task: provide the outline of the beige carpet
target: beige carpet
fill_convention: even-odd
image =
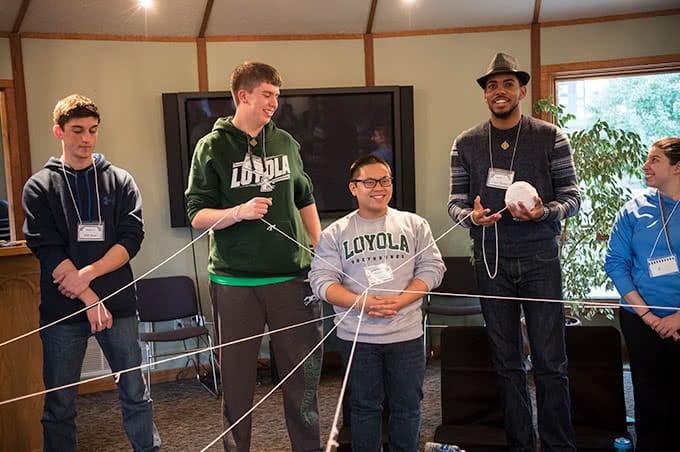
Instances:
[[[155,420],[163,440],[162,451],[178,451],[187,452],[200,451],[222,433],[222,427],[220,402],[213,397],[194,380],[179,381],[154,385],[152,389],[155,413]],[[78,420],[79,452],[102,452],[129,451],[130,447],[122,428],[119,405],[116,391],[78,396]],[[284,419],[280,392],[276,392],[253,413],[253,429],[252,452],[277,452],[290,450]],[[440,360],[429,361],[426,371],[422,409],[421,451],[425,442],[432,440],[434,432],[440,421]],[[324,372],[319,389],[321,429],[324,446],[329,434],[340,391],[342,376],[338,369],[331,369]],[[259,400],[273,387],[267,371],[260,374],[255,400]],[[632,395],[629,372],[624,372],[624,380],[629,415],[632,409]],[[220,442],[208,450],[215,451],[222,450]]]
[[[214,398],[193,379],[154,385],[152,389],[156,423],[162,438],[164,451],[200,451],[222,433],[222,426],[220,402]],[[130,447],[122,428],[119,405],[116,391],[78,396],[78,429],[79,451],[96,452],[130,451]],[[283,413],[281,393],[277,391],[253,413],[253,435],[251,452],[286,451],[290,449]],[[431,361],[426,372],[423,407],[422,443],[431,439],[440,420],[439,381],[439,361]],[[339,371],[332,370],[323,374],[319,390],[321,428],[324,445],[328,437],[340,392],[342,376]],[[263,373],[256,391],[255,400],[259,400],[272,389],[271,379]],[[222,450],[219,443],[208,450],[215,451]]]

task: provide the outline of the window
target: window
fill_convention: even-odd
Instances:
[[[25,182],[32,174],[31,170],[30,155],[28,140],[27,120],[23,119],[20,124],[19,118],[25,118],[25,110],[22,110],[22,114],[18,114],[14,82],[10,80],[0,80],[0,114],[2,149],[2,155],[4,166],[4,173],[7,205],[11,238],[15,240],[23,239],[22,227],[24,215],[21,203],[22,190]]]
[[[641,136],[643,143],[647,146],[662,138],[672,136],[680,136],[680,71],[666,73],[637,75],[629,75],[591,78],[587,77],[556,81],[556,98],[558,103],[565,106],[565,112],[574,114],[576,119],[570,122],[566,128],[567,132],[589,127],[599,118],[604,120],[614,127],[634,132]],[[641,180],[623,180],[623,184],[632,190],[634,195],[646,189]]]
[[[11,210],[9,204],[9,192],[11,189],[8,182],[8,175],[9,169],[6,164],[9,160],[9,155],[4,155],[9,153],[9,148],[7,116],[5,107],[6,101],[6,96],[2,86],[0,84],[0,240],[10,241],[12,237],[10,221]]]
[[[541,68],[541,97],[553,96],[557,103],[565,106],[565,113],[572,113],[577,118],[567,123],[566,132],[587,128],[598,119],[603,120],[613,127],[629,130],[639,134],[646,148],[658,139],[667,136],[680,136],[680,55],[664,56],[547,66]],[[641,179],[623,178],[620,185],[630,188],[634,195],[645,189]],[[589,298],[618,298],[617,292],[600,287],[590,290]],[[587,199],[581,209],[588,209]]]

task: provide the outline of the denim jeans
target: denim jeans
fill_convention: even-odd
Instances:
[[[388,423],[390,452],[414,452],[418,450],[421,415],[420,405],[423,395],[422,389],[425,369],[425,359],[422,337],[400,343],[381,344],[357,343],[351,367],[349,382],[351,409],[351,421],[352,451],[357,452],[377,452],[381,450],[382,436],[382,414],[383,400],[387,397],[390,414]],[[347,363],[353,342],[340,340],[343,361]]]
[[[89,323],[80,322],[71,324],[57,324],[40,332],[43,348],[43,379],[46,390],[79,381],[88,340],[91,335]],[[118,385],[124,428],[134,451],[154,451],[160,448],[160,438],[153,421],[152,403],[148,394],[141,371],[138,370],[121,374]],[[76,418],[76,399],[79,387],[75,386],[46,394],[42,419],[44,443],[44,451],[67,452],[77,450]],[[113,327],[94,334],[112,370],[117,371],[139,366],[141,362],[141,353],[138,341],[138,323],[135,317],[114,318]]]
[[[529,339],[535,380],[538,417],[538,428],[543,451],[575,451],[569,392],[565,338],[564,308],[561,303],[534,302],[493,299],[481,299],[481,305],[492,348],[492,360],[499,375],[504,394],[506,434],[512,451],[536,451],[531,405],[524,363],[522,334],[520,323],[520,307],[524,311]],[[498,263],[498,273],[495,279],[490,279],[478,251],[475,256],[475,267],[478,285],[481,294],[525,298],[540,298],[561,299],[562,291],[560,263],[556,245],[545,249],[538,249],[532,256],[506,258],[501,256]],[[496,257],[486,255],[491,266]]]

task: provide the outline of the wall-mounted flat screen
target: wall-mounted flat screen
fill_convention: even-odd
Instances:
[[[272,119],[276,125],[288,131],[301,144],[301,155],[305,168],[314,185],[314,194],[318,210],[323,217],[337,217],[354,209],[355,202],[347,187],[350,163],[364,154],[378,155],[390,164],[395,179],[392,205],[403,210],[415,211],[413,105],[413,88],[409,86],[374,87],[281,90],[278,109]],[[235,111],[230,92],[194,92],[190,93],[165,93],[163,99],[171,221],[173,227],[188,226],[184,197],[192,155],[197,141],[210,131],[217,118],[233,115]]]

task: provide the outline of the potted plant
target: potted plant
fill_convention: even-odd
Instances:
[[[565,298],[572,301],[569,305],[570,314],[590,320],[599,313],[613,320],[613,311],[610,307],[585,305],[581,302],[590,301],[589,294],[593,288],[605,287],[611,290],[613,286],[604,271],[604,262],[609,234],[617,213],[625,201],[631,198],[631,190],[621,183],[625,178],[642,179],[641,166],[645,159],[645,149],[638,134],[613,127],[599,118],[591,127],[567,133],[574,155],[574,161],[581,192],[581,207],[577,215],[565,220],[559,240],[562,263],[562,273]],[[535,106],[535,111],[553,118],[555,123],[562,128],[576,117],[572,114],[565,114],[563,105],[557,105],[550,99],[540,99]]]

